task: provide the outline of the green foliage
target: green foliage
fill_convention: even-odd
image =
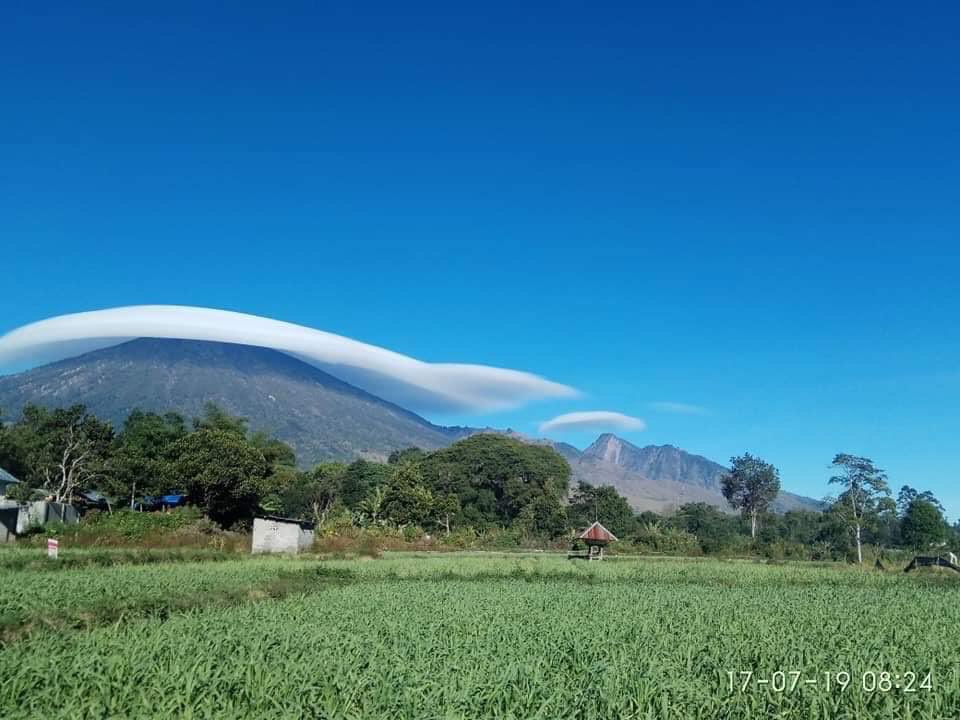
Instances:
[[[736,519],[704,503],[691,503],[681,506],[671,520],[673,527],[684,531],[696,537],[703,553],[715,553],[731,549],[738,534],[737,523]]]
[[[94,511],[85,516],[79,524],[67,525],[46,526],[42,534],[57,537],[77,537],[85,534],[105,539],[108,535],[128,540],[141,540],[149,535],[161,532],[168,532],[189,526],[201,520],[203,515],[197,508],[185,507],[165,512],[140,512],[125,510],[110,513]]]
[[[639,551],[669,555],[695,555],[701,552],[700,542],[696,536],[683,529],[665,525],[660,522],[648,522],[639,526],[630,539]]]
[[[386,484],[392,475],[392,470],[389,466],[382,464],[360,459],[347,466],[342,479],[340,497],[341,502],[348,508],[352,510],[359,510],[360,505],[376,487]]]
[[[246,438],[248,434],[248,419],[232,416],[213,402],[208,402],[205,406],[203,415],[193,419],[193,429],[197,431],[208,430],[234,434]]]
[[[904,484],[899,491],[896,503],[897,509],[901,517],[905,515],[910,506],[913,501],[918,499],[926,501],[936,507],[941,513],[944,512],[944,507],[931,491],[927,490],[921,492],[910,486]]]
[[[81,405],[51,410],[35,405],[28,405],[23,410],[22,418],[11,428],[8,440],[18,448],[16,455],[22,459],[27,472],[22,479],[34,487],[42,487],[58,501],[72,502],[74,492],[87,488],[104,477],[107,470],[113,438],[113,431],[110,425],[99,420]]]
[[[573,494],[567,513],[572,527],[582,529],[597,520],[619,538],[625,538],[637,529],[638,525],[634,513],[627,500],[619,494],[613,486],[607,485],[596,487],[582,480]]]
[[[945,541],[947,537],[948,526],[939,508],[931,502],[918,496],[911,501],[904,516],[902,524],[902,535],[904,543],[909,547],[917,549],[926,549]]]
[[[529,444],[491,433],[482,433],[460,441],[447,448],[429,454],[418,463],[426,485],[434,495],[455,495],[461,509],[454,522],[459,525],[471,525],[479,529],[512,524],[529,504],[538,503],[524,517],[524,523],[531,518],[545,518],[547,525],[541,527],[537,519],[531,530],[548,534],[554,531],[553,519],[563,506],[568,492],[570,469],[565,459],[551,448]],[[546,505],[554,506],[548,512]]]
[[[174,457],[174,445],[187,434],[186,421],[177,413],[158,414],[134,410],[128,417],[121,432],[117,435],[114,445],[109,470],[97,484],[99,490],[131,506],[138,496],[167,494],[176,489],[170,486],[168,468]]]
[[[417,463],[424,459],[428,453],[420,448],[414,447],[398,450],[391,453],[388,458],[388,464],[392,465],[396,465],[408,462],[413,463]]]
[[[864,528],[869,526],[875,517],[878,509],[877,505],[880,498],[889,495],[889,488],[885,472],[876,467],[871,459],[847,454],[837,454],[834,459],[832,465],[839,472],[830,478],[830,484],[839,484],[843,490],[832,506],[831,510],[836,518],[846,525],[852,533],[858,562],[862,563],[863,559],[862,548]]]
[[[210,518],[226,526],[252,517],[264,490],[269,468],[262,454],[248,443],[244,437],[230,431],[201,429],[183,438],[174,445],[175,462],[169,467],[169,482],[182,485],[191,503],[203,508]]]
[[[751,520],[751,537],[756,537],[758,515],[766,511],[777,495],[780,489],[779,471],[771,464],[747,453],[741,456],[731,458],[731,470],[722,480],[721,491],[731,507],[742,511]]]
[[[397,526],[426,526],[433,523],[434,516],[434,502],[432,494],[424,485],[422,473],[415,463],[406,462],[396,466],[389,481],[383,488],[382,505],[383,516]]]

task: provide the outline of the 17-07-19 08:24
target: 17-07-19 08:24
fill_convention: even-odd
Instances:
[[[778,670],[766,674],[748,670],[728,670],[726,674],[727,678],[727,689],[731,692],[743,693],[766,689],[773,692],[793,692],[804,689],[824,688],[829,691],[843,692],[854,689],[867,693],[882,692],[901,692],[906,693],[929,692],[934,689],[933,672],[897,671],[874,671],[870,670],[857,674],[846,671],[825,671],[809,674],[796,670]]]

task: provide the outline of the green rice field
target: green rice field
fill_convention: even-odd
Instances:
[[[867,572],[843,566],[651,559],[574,563],[560,557],[459,554],[342,560],[264,558],[66,569],[0,568],[0,618],[6,639],[0,653],[0,695],[7,718],[545,718],[960,718],[960,575]]]

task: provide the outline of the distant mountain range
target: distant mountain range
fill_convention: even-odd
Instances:
[[[357,388],[287,354],[270,349],[212,342],[143,338],[48,365],[13,376],[0,377],[0,407],[8,417],[18,415],[24,405],[32,402],[51,407],[83,403],[93,413],[119,427],[134,408],[159,412],[175,410],[189,418],[200,415],[210,401],[232,414],[248,419],[251,429],[268,431],[293,446],[300,464],[308,466],[324,460],[383,459],[393,450],[414,446],[429,449],[444,447],[475,432],[502,432],[518,437],[513,431],[438,426],[411,412]],[[535,441],[551,445],[570,462],[575,482],[583,479],[595,484],[613,484],[636,508],[663,511],[687,502],[706,502],[726,509],[719,484],[726,467],[671,446],[641,448],[607,433],[583,451],[561,442]],[[817,508],[817,501],[782,492],[774,509]]]
[[[688,502],[703,502],[725,509],[729,507],[721,492],[721,480],[729,469],[702,456],[692,454],[670,445],[638,447],[612,434],[604,434],[581,453],[567,444],[554,444],[555,449],[566,457],[572,468],[574,481],[585,480],[595,485],[612,484],[638,510],[668,511]],[[778,512],[803,509],[812,510],[820,509],[821,502],[787,492],[781,492],[773,503],[773,509]]]

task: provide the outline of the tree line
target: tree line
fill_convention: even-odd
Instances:
[[[636,513],[615,488],[581,482],[571,490],[571,467],[554,449],[491,433],[478,434],[434,452],[412,448],[392,453],[387,461],[324,462],[306,471],[297,468],[293,448],[264,432],[251,432],[246,421],[210,404],[199,417],[188,420],[180,414],[132,411],[118,432],[80,406],[52,409],[27,405],[16,423],[0,423],[0,465],[24,480],[7,494],[23,500],[39,497],[70,503],[79,491],[97,489],[117,507],[133,506],[142,497],[181,494],[223,527],[244,526],[256,513],[270,513],[328,523],[333,519],[363,528],[389,527],[445,534],[467,529],[478,532],[507,528],[530,538],[560,539],[598,519],[621,539],[647,550],[668,553],[734,553],[764,550],[785,556],[820,558],[854,557],[862,563],[864,547],[926,549],[956,539],[958,528],[946,525],[941,504],[930,492],[903,486],[894,500],[885,474],[870,459],[844,454],[834,457],[832,482],[841,491],[819,511],[794,511],[776,515],[769,510],[780,489],[779,471],[773,465],[749,453],[733,458],[721,484],[722,493],[739,517],[702,503],[685,504],[668,514]]]

